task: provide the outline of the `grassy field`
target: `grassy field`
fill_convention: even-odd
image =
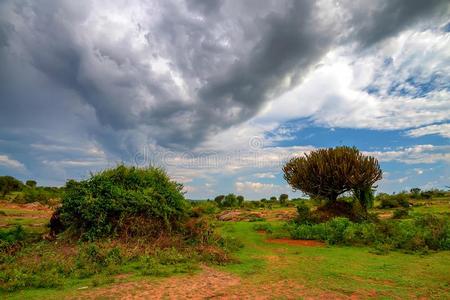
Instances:
[[[217,221],[217,230],[224,236],[243,242],[243,247],[234,254],[235,262],[219,266],[215,265],[191,264],[188,269],[171,277],[144,275],[136,270],[132,262],[122,266],[118,275],[109,275],[105,273],[82,279],[69,278],[56,288],[27,289],[13,292],[0,292],[0,298],[11,299],[111,298],[119,298],[134,294],[137,298],[152,295],[160,295],[161,299],[182,297],[183,293],[193,293],[201,298],[216,297],[231,298],[246,294],[251,298],[274,299],[330,298],[336,299],[355,298],[401,299],[414,298],[448,299],[450,292],[450,251],[431,252],[425,255],[415,254],[406,254],[399,251],[392,251],[385,255],[377,255],[368,247],[347,247],[329,246],[319,244],[312,246],[293,245],[288,242],[275,243],[272,239],[287,237],[287,233],[283,232],[283,215],[292,215],[294,208],[275,208],[268,211],[261,209],[240,211],[246,221]],[[48,230],[45,225],[49,218],[51,210],[34,210],[28,207],[12,207],[2,203],[0,207],[0,231],[15,225],[23,225],[26,231],[42,234]],[[450,199],[444,198],[434,200],[413,208],[410,214],[434,213],[439,214],[450,214]],[[274,230],[274,234],[254,230],[257,224],[270,224]],[[249,222],[247,217],[262,214],[265,218],[266,222]],[[375,210],[384,215],[392,213],[392,209]],[[41,242],[41,247],[49,246],[48,242]]]
[[[303,285],[306,289],[315,291],[319,294],[326,292],[336,293],[342,296],[358,295],[362,297],[375,296],[382,298],[410,298],[421,297],[445,299],[450,291],[450,276],[449,272],[450,252],[446,251],[423,256],[393,252],[382,256],[370,253],[370,249],[361,247],[306,247],[268,243],[266,235],[257,233],[253,228],[254,224],[246,222],[225,223],[221,228],[224,234],[232,236],[244,241],[244,247],[237,254],[241,264],[226,265],[223,269],[237,274],[258,285],[285,280],[292,280]]]

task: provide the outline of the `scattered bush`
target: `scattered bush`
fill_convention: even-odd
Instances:
[[[392,195],[385,194],[379,195],[380,205],[379,207],[383,209],[388,208],[393,208],[402,207],[406,208],[410,206],[409,201],[408,202],[409,196],[405,193],[401,193]]]
[[[391,249],[400,249],[413,251],[424,250],[446,250],[450,249],[450,223],[448,217],[439,217],[432,215],[424,215],[413,220],[397,221],[391,221],[387,220],[379,223],[356,223],[352,222],[346,218],[335,218],[327,222],[318,224],[307,224],[295,225],[291,227],[290,232],[292,238],[299,239],[308,239],[321,240],[331,244],[356,245],[390,245]]]

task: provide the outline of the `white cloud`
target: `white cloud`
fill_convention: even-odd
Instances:
[[[407,31],[371,50],[367,50],[364,55],[356,55],[353,49],[347,46],[332,50],[312,72],[308,74],[303,83],[270,102],[256,119],[262,123],[278,122],[279,123],[300,118],[311,118],[317,125],[332,127],[382,129],[384,130],[403,129],[447,121],[450,117],[450,92],[447,85],[450,80],[450,33],[432,30],[420,32]],[[449,129],[444,126],[440,130]],[[429,130],[436,129],[432,126]]]
[[[13,159],[6,155],[0,155],[0,165],[2,165],[8,168],[15,169],[21,171],[25,170],[26,169],[24,164],[17,160]]]
[[[436,134],[446,138],[450,138],[450,124],[446,123],[448,124],[438,124],[426,126],[415,129],[414,129],[407,131],[407,136],[418,137],[428,135],[434,135]]]
[[[417,145],[410,147],[399,147],[393,150],[365,152],[366,154],[376,156],[380,162],[396,161],[408,164],[419,164],[421,163],[428,164],[440,162],[450,163],[450,146],[419,145]]]
[[[108,161],[102,160],[97,160],[91,159],[93,160],[43,160],[42,162],[43,164],[61,168],[70,167],[107,167],[111,165]]]
[[[274,178],[276,177],[274,173],[267,172],[265,173],[256,173],[254,176],[258,178]]]
[[[252,191],[255,192],[268,192],[273,190],[275,186],[274,184],[267,183],[253,182],[247,181],[245,182],[236,182],[235,185],[237,191],[240,192]]]

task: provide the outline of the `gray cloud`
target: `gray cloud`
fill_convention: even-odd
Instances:
[[[408,26],[420,20],[429,21],[427,18],[440,16],[441,17],[448,18],[449,8],[449,3],[445,0],[431,0],[427,1],[419,0],[383,0],[381,1],[346,1],[345,4],[351,11],[350,22],[353,28],[357,40],[365,47],[372,45],[403,30]]]
[[[363,46],[368,46],[397,33],[423,18],[448,12],[446,1],[343,1],[340,5],[325,1],[217,1],[131,1],[125,4],[112,3],[108,6],[99,1],[3,1],[0,5],[0,102],[2,109],[0,113],[0,139],[26,144],[50,137],[49,142],[63,141],[69,144],[90,142],[99,144],[114,158],[129,158],[141,144],[151,143],[170,148],[194,147],[212,135],[250,119],[271,99],[301,82],[303,76],[318,63],[331,47],[356,40]],[[31,131],[33,135],[24,135],[23,131]],[[26,147],[21,150],[25,159]],[[8,151],[14,153],[13,146]]]

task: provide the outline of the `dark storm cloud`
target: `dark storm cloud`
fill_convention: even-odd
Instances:
[[[334,46],[355,40],[365,47],[399,32],[418,20],[446,12],[448,8],[444,1],[345,1],[339,4],[330,1],[259,1],[206,1],[190,0],[188,1],[129,1],[125,3],[92,1],[4,1],[0,3],[0,105],[0,139],[7,139],[16,143],[30,144],[50,136],[49,143],[57,141],[71,145],[87,141],[99,144],[115,158],[128,159],[142,144],[151,143],[170,148],[193,147],[215,133],[250,119],[272,98],[299,83],[304,75]],[[24,131],[32,131],[34,135],[23,135]],[[14,150],[8,147],[8,153],[13,154]],[[41,156],[30,159],[45,160]]]
[[[425,19],[429,17],[444,16],[448,16],[449,10],[449,4],[448,0],[385,0],[383,1],[350,1],[345,3],[352,12],[351,21],[357,40],[364,46],[369,46],[397,33],[404,29],[409,25],[421,19]]]

